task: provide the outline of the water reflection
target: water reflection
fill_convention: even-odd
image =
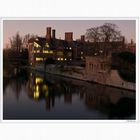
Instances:
[[[20,92],[23,85],[27,85],[26,84],[28,80],[27,73],[27,71],[23,69],[20,69],[17,67],[13,69],[11,67],[11,71],[9,73],[11,74],[5,73],[5,74],[3,78],[3,82],[4,82],[3,86],[4,96],[6,92],[5,91],[7,87],[8,86],[10,85],[13,95],[14,93],[16,98],[18,101],[19,95],[20,97]]]
[[[102,85],[93,84],[82,81],[60,77],[43,73],[36,72],[23,69],[19,71],[14,77],[8,77],[4,76],[4,119],[135,119],[135,92],[109,87],[101,86]],[[18,100],[18,102],[15,101]]]

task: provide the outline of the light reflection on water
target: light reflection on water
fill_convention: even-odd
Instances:
[[[135,92],[109,87],[107,87],[78,80],[70,79],[42,73],[31,71],[22,70],[17,74],[12,77],[4,77],[4,82],[3,111],[4,119],[94,119],[125,119],[135,119]]]

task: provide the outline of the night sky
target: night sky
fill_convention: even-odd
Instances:
[[[9,43],[9,38],[16,34],[16,32],[19,32],[21,36],[22,35],[28,34],[28,33],[40,36],[45,36],[46,32],[46,27],[51,27],[56,30],[56,38],[59,38],[64,39],[64,33],[67,32],[73,32],[73,39],[79,39],[81,35],[85,34],[86,33],[86,29],[93,27],[99,26],[104,24],[105,23],[112,23],[117,25],[123,36],[124,35],[129,43],[131,39],[133,39],[135,43],[136,35],[136,21],[134,20],[4,20],[3,23],[3,30],[4,48],[6,44]]]

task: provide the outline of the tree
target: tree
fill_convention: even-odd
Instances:
[[[19,34],[19,32],[17,32],[16,35],[11,38],[10,37],[10,42],[11,48],[19,52],[20,52],[20,51],[22,47],[22,38]]]
[[[23,47],[26,48],[28,43],[28,41],[30,38],[30,34],[26,34],[23,39]]]
[[[104,25],[100,26],[100,29],[102,41],[106,42],[117,41],[121,39],[121,34],[119,30],[116,28],[118,28],[117,25],[109,23],[105,23]]]
[[[94,28],[87,29],[86,34],[86,38],[90,40],[91,41],[96,42],[100,41],[101,33],[100,32],[100,28],[98,27],[92,27]]]
[[[26,34],[23,39],[23,47],[25,48],[29,47],[27,46],[29,39],[33,38],[31,39],[35,38],[34,39],[38,36],[36,35]]]
[[[103,26],[93,27],[89,29],[87,29],[86,34],[86,38],[93,42],[98,42],[100,41],[105,42],[118,41],[122,40],[121,35],[121,33],[118,29],[117,25],[109,23],[104,23],[106,24],[101,25]]]

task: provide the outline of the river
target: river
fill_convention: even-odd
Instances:
[[[4,70],[3,85],[3,119],[6,120],[55,120],[53,119],[59,120],[63,120],[67,119],[74,120],[72,119],[79,120],[113,120],[111,119],[118,120],[136,120],[136,92],[110,87],[104,86],[83,81],[51,75],[46,73],[38,72],[27,69],[13,68],[12,69]]]

